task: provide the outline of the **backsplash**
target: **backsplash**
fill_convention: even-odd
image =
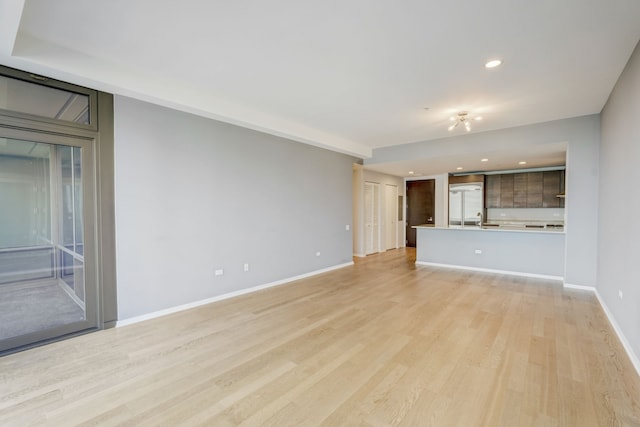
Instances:
[[[506,222],[510,221],[519,222],[540,222],[559,223],[564,224],[565,208],[488,208],[485,222],[489,223],[494,222]]]

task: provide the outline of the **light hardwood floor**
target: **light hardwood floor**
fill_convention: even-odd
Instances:
[[[356,260],[356,265],[297,282],[129,326],[99,332],[0,358],[0,425],[79,425],[344,426],[593,426],[640,425],[640,380],[592,293],[564,290],[559,282],[483,273],[416,266],[412,250],[397,250]]]

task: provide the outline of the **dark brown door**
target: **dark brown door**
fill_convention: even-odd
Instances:
[[[430,180],[408,181],[406,190],[407,200],[407,225],[406,230],[407,242],[407,246],[412,247],[416,247],[416,230],[412,226],[427,224],[434,224],[435,204],[435,180],[431,179]]]

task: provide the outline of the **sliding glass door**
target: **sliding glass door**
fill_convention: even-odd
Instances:
[[[95,243],[95,197],[93,140],[0,127],[0,352],[42,341],[93,328],[98,327]]]

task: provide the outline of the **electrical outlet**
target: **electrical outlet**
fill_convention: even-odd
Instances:
[[[244,272],[248,272],[249,270],[249,264],[247,263],[245,263],[243,268],[244,270]]]
[[[621,299],[623,299],[623,294],[622,290],[619,290],[618,292],[620,300]]]
[[[215,276],[222,276],[224,274],[224,270],[222,269],[216,269],[215,272]]]
[[[350,225],[348,224],[346,225],[345,226],[345,230],[348,231],[350,230]]]
[[[316,257],[319,257],[321,255],[320,251],[317,251],[315,254]]]
[[[481,249],[477,249],[473,252],[476,254],[482,254],[482,250]]]

